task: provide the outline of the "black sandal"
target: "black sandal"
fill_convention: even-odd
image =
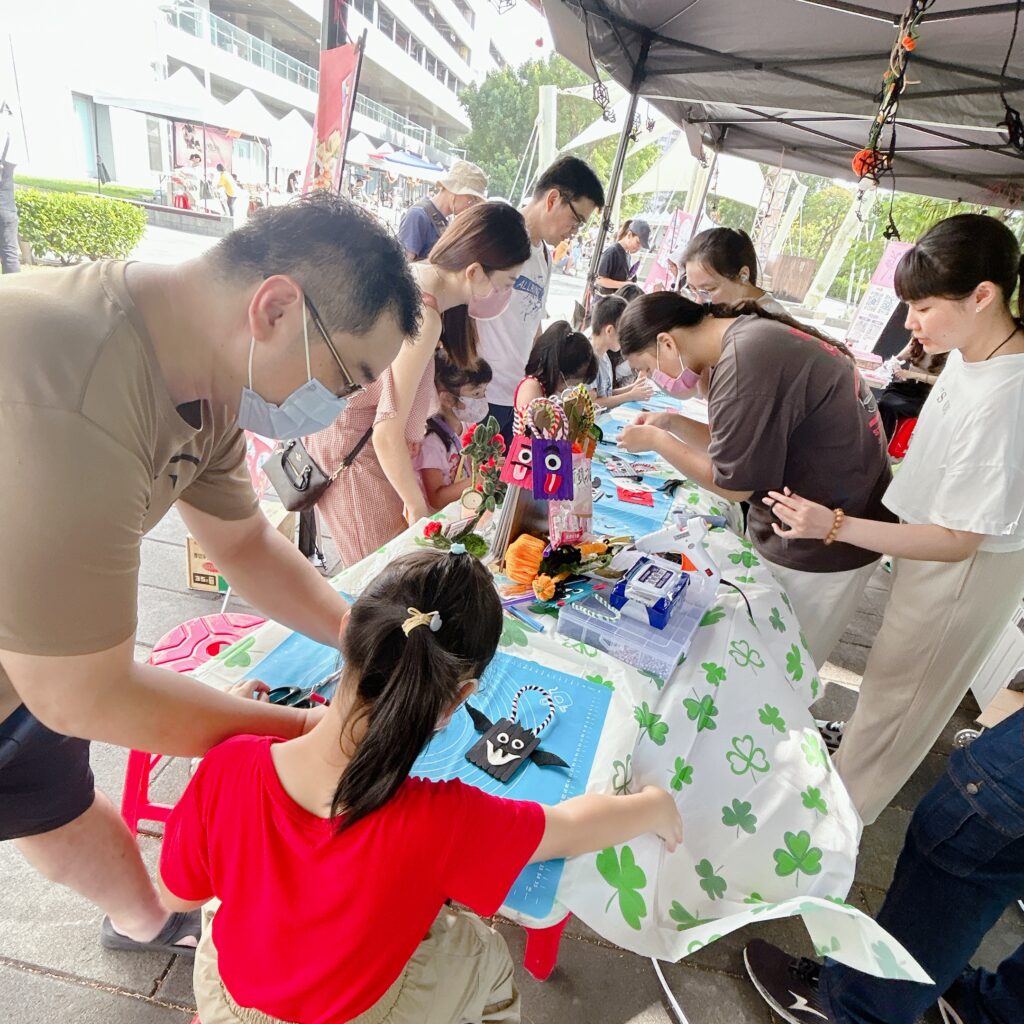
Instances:
[[[194,945],[179,945],[181,940],[190,936],[195,938],[197,943],[201,934],[201,910],[171,913],[162,930],[151,940],[146,942],[137,941],[119,933],[114,929],[108,916],[104,916],[101,928],[101,945],[109,950],[136,952],[156,952],[183,956],[194,960],[196,948]]]

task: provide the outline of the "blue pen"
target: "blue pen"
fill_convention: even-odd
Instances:
[[[517,607],[510,607],[505,610],[529,628],[539,633],[545,632],[544,625],[537,620],[523,612]]]

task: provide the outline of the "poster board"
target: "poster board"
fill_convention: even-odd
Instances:
[[[897,265],[913,244],[894,240],[889,242],[873,275],[846,335],[846,342],[859,351],[873,351],[900,302],[894,290],[894,277]]]

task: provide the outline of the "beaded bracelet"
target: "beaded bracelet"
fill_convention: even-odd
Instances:
[[[824,545],[831,545],[835,541],[843,523],[845,516],[843,509],[837,507],[834,511],[834,519],[832,527],[824,539]]]

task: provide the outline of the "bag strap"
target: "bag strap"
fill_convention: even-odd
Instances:
[[[372,424],[365,432],[353,448],[343,459],[339,468],[329,477],[332,484],[342,470],[351,466],[372,436],[373,430]]]

